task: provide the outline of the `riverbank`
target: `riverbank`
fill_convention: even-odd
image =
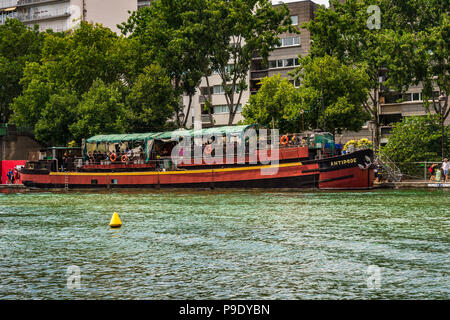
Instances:
[[[0,184],[0,193],[24,193],[30,191],[29,189],[22,184]]]

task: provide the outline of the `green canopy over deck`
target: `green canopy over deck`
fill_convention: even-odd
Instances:
[[[198,130],[193,129],[189,130],[179,129],[174,131],[150,133],[119,134],[97,135],[89,138],[84,142],[87,144],[108,144],[125,142],[136,141],[143,141],[145,146],[146,160],[148,161],[153,142],[155,140],[170,140],[177,137],[184,136],[188,136],[192,137],[199,136],[210,136],[214,135],[231,136],[235,136],[242,137],[246,130],[253,129],[257,130],[261,126],[254,124],[248,125],[215,127]]]
[[[146,133],[124,134],[119,134],[101,135],[97,135],[90,138],[86,140],[86,143],[118,143],[128,141],[143,141],[151,139],[153,139],[162,133],[160,132],[156,133]]]
[[[192,137],[196,135],[229,135],[240,136],[247,130],[252,128],[256,130],[261,126],[253,124],[249,125],[229,126],[215,127],[198,130],[191,129],[191,130],[179,130],[163,132],[149,133],[120,134],[96,135],[86,140],[86,143],[117,143],[129,141],[144,141],[157,139],[164,140],[170,139],[177,136],[190,136]]]
[[[220,135],[224,136],[228,135],[233,136],[242,136],[246,130],[253,129],[257,130],[261,126],[254,124],[249,125],[229,126],[215,127],[197,130],[192,129],[188,130],[180,130],[165,132],[155,138],[158,139],[170,139],[177,136],[192,136],[190,137],[199,136],[203,136]]]

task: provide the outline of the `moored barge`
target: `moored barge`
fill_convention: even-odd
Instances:
[[[255,135],[256,147],[253,151],[250,147],[253,135],[249,135],[249,131],[256,132],[257,126],[243,126],[223,127],[200,130],[188,130],[173,132],[147,133],[122,135],[104,135],[92,137],[82,143],[82,155],[71,157],[68,153],[64,158],[46,159],[27,162],[21,173],[23,184],[29,188],[50,189],[64,189],[167,188],[312,188],[325,189],[369,189],[373,187],[373,153],[371,149],[359,150],[346,154],[337,154],[332,134],[321,132],[313,132],[306,135],[287,135],[280,138],[270,134],[263,148],[259,136]],[[214,140],[221,136],[228,145],[223,144],[224,155],[212,148]],[[200,157],[196,154],[195,143],[197,135],[201,138]],[[190,148],[186,148],[186,138],[193,138]],[[245,150],[240,155],[239,150]]]

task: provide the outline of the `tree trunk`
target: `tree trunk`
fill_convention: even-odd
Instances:
[[[374,146],[374,150],[377,151],[380,147],[380,139],[381,141],[380,132],[380,124],[377,118],[376,120],[375,118],[374,123],[374,140],[373,142]]]
[[[233,125],[233,123],[236,113],[237,110],[232,110],[234,111],[232,112],[230,112],[229,117],[228,125],[231,126]],[[234,109],[234,107],[232,108]],[[237,109],[237,107],[235,108]]]
[[[444,148],[445,142],[445,119],[443,115],[441,117],[441,135],[442,133],[441,142],[441,155],[442,161],[445,157],[445,146]]]
[[[184,127],[185,127],[188,120],[192,104],[192,94],[190,94],[189,97],[189,101],[187,110],[184,121],[183,126]]]

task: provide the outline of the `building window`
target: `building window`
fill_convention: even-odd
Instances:
[[[293,87],[299,88],[300,86],[300,80],[298,79],[293,79],[295,80],[290,80],[290,82],[295,86]]]
[[[213,113],[216,114],[225,113],[229,113],[229,109],[227,105],[217,105],[213,107]],[[240,103],[237,109],[237,112],[241,112],[242,111],[242,107]]]
[[[415,101],[421,101],[422,99],[421,93],[413,93],[412,100]]]
[[[286,59],[282,61],[284,62],[283,63],[285,67],[290,67],[294,66],[294,59]]]
[[[402,99],[404,102],[409,101],[413,100],[412,99],[412,94],[410,93],[405,93],[407,94],[403,94]]]
[[[269,69],[280,68],[291,67],[300,65],[299,64],[299,62],[297,58],[288,58],[290,59],[271,60],[269,62]]]
[[[295,36],[297,37],[289,37],[280,39],[281,43],[281,46],[279,47],[284,47],[295,46],[300,45],[300,36]]]
[[[225,94],[226,92],[223,85],[215,85],[213,88],[212,94]],[[233,87],[235,88],[234,93],[237,94],[240,92],[239,87],[237,86]],[[231,85],[227,85],[228,88],[231,89]]]
[[[292,16],[290,17],[292,21],[292,25],[298,25],[298,16]]]
[[[139,9],[143,7],[148,7],[150,6],[150,2],[152,1],[149,0],[139,0],[138,3],[138,4],[137,8]]]
[[[225,72],[229,74],[233,72],[234,70],[234,64],[228,64],[225,68]],[[220,70],[215,70],[214,69],[213,74],[220,74]]]
[[[213,94],[224,94],[225,92],[224,87],[221,85],[215,85],[213,88]]]
[[[205,96],[208,96],[208,87],[201,87],[201,94]],[[214,90],[214,88],[213,87],[209,87],[209,91],[212,95]]]

